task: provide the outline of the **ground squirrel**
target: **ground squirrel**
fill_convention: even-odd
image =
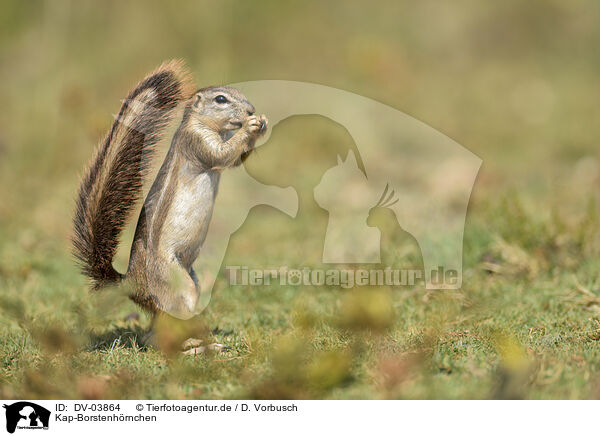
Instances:
[[[193,316],[199,293],[198,280],[192,267],[207,233],[222,170],[239,165],[253,149],[256,139],[266,131],[267,119],[264,115],[254,116],[255,109],[240,91],[227,87],[206,87],[195,92],[187,71],[182,62],[174,61],[164,64],[138,84],[125,100],[117,117],[85,173],[77,196],[73,243],[75,255],[81,263],[83,272],[91,278],[94,290],[120,281],[129,284],[129,298],[154,315],[164,311],[184,319]],[[180,104],[184,104],[182,121],[174,136],[168,153],[144,203],[137,225],[126,275],[117,272],[112,264],[121,233],[140,195],[156,146]]]

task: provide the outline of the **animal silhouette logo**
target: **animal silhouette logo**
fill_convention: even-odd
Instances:
[[[257,149],[268,140],[279,122],[296,115],[319,115],[345,127],[356,145],[357,155],[351,152],[323,175],[321,183],[314,190],[315,201],[330,214],[323,245],[323,263],[340,264],[376,264],[382,261],[382,235],[387,245],[392,245],[399,235],[416,245],[422,259],[425,286],[429,289],[458,289],[462,282],[462,248],[465,219],[472,188],[482,162],[480,158],[448,137],[423,123],[389,106],[349,92],[312,83],[272,80],[262,80],[229,85],[241,90],[263,112],[268,114],[272,128],[257,145]],[[180,318],[189,318],[203,311],[209,303],[212,290],[224,259],[231,236],[242,226],[252,208],[259,205],[269,205],[295,218],[298,210],[298,194],[293,188],[263,184],[250,176],[243,166],[227,173],[221,180],[208,233],[194,266],[200,289],[195,310],[187,314],[171,314]],[[390,232],[383,231],[377,217],[392,223]]]
[[[6,418],[6,429],[10,434],[14,433],[16,429],[48,429],[51,412],[43,407],[31,402],[22,401],[8,405],[4,405]]]
[[[320,184],[315,188],[315,198],[319,205],[329,211],[329,222],[324,242],[323,263],[378,263],[385,267],[397,267],[397,256],[406,253],[406,249],[409,245],[419,253],[417,257],[422,258],[420,247],[417,240],[403,228],[398,219],[405,205],[398,204],[400,200],[394,189],[387,182],[380,194],[371,186],[369,180],[358,166],[354,154],[350,151],[344,162],[338,157],[338,165],[332,168],[325,173]]]
[[[323,263],[377,263],[381,260],[377,249],[381,233],[366,223],[371,210],[388,184],[398,201],[387,205],[385,209],[393,212],[402,231],[409,234],[417,244],[422,256],[425,286],[429,289],[458,289],[462,283],[462,255],[464,227],[468,203],[482,160],[466,148],[422,122],[387,105],[346,91],[310,83],[269,80],[233,84],[253,100],[270,117],[272,129],[263,141],[267,141],[279,122],[289,117],[299,115],[321,115],[343,126],[354,140],[358,155],[351,154],[324,174],[321,184],[315,188],[315,200],[328,210],[330,222],[324,243]]]

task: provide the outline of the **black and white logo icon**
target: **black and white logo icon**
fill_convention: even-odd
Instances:
[[[51,412],[43,407],[31,402],[21,401],[23,402],[17,402],[10,405],[4,405],[6,416],[6,429],[10,434],[14,433],[16,429],[48,429],[50,416]]]

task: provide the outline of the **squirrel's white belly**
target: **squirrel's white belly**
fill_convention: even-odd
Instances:
[[[190,269],[195,260],[206,237],[213,210],[214,203],[217,193],[220,176],[219,171],[208,171],[206,172],[182,175],[185,181],[180,178],[178,186],[172,199],[170,208],[164,224],[163,236],[160,244],[164,246],[165,252],[169,253],[183,265],[186,269]]]

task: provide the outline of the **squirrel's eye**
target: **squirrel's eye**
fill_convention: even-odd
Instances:
[[[219,95],[215,97],[215,102],[222,104],[227,103],[228,101],[226,97],[222,95]]]

